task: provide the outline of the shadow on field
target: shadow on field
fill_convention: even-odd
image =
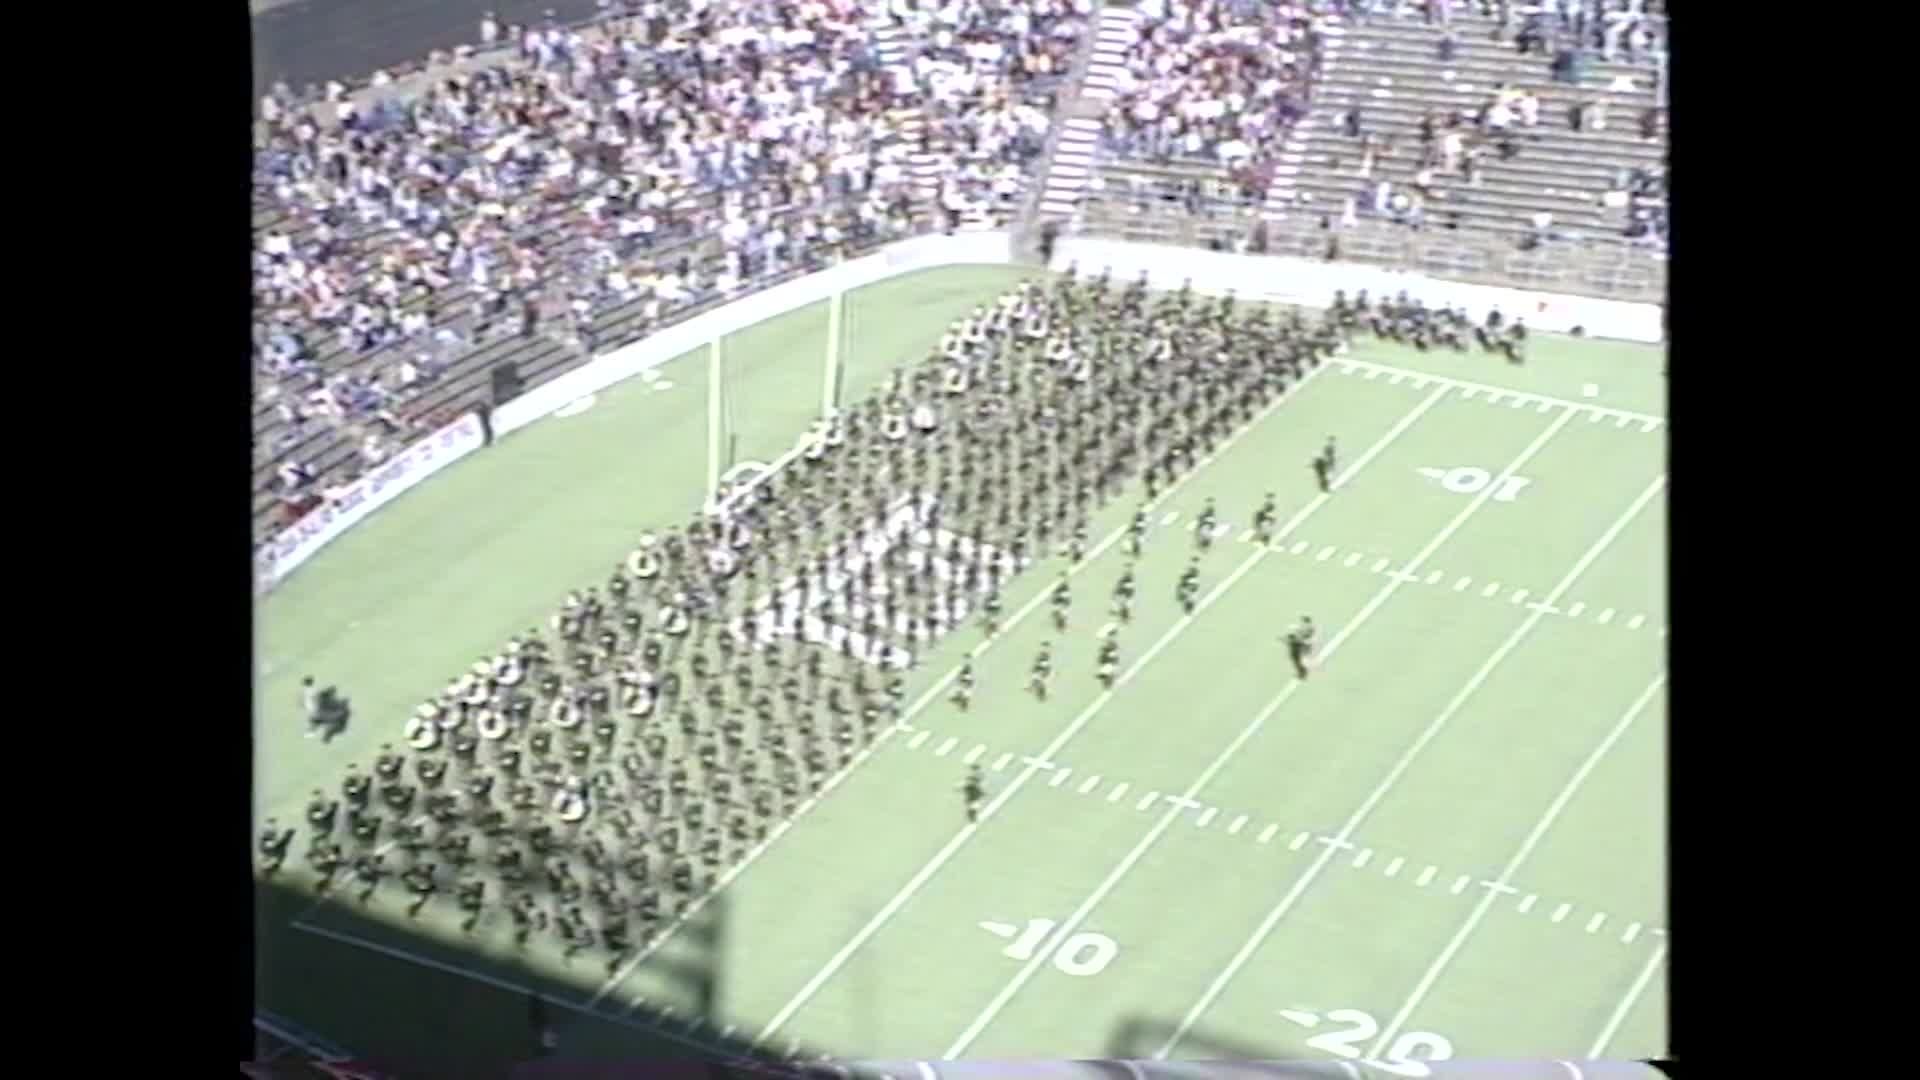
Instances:
[[[1151,1059],[1178,1030],[1177,1022],[1159,1018],[1137,1017],[1122,1022],[1110,1035],[1106,1053],[1109,1058],[1128,1060]],[[1272,1049],[1229,1040],[1196,1027],[1180,1037],[1180,1055],[1182,1059],[1255,1061],[1276,1057]]]
[[[677,1013],[665,1017],[648,1007],[631,1010],[612,998],[588,1012],[584,1002],[607,975],[604,959],[575,958],[580,982],[570,985],[505,959],[466,950],[405,926],[405,902],[395,890],[362,909],[351,886],[317,912],[309,892],[283,884],[258,882],[255,890],[256,1008],[371,1070],[365,1073],[330,1073],[300,1062],[301,1053],[268,1059],[267,1041],[251,1076],[282,1078],[360,1075],[388,1080],[500,1080],[546,1077],[556,1078],[834,1075],[782,1066],[768,1055],[755,1056],[743,1038],[722,1036],[723,1020],[716,1015],[725,942],[726,907],[717,896],[647,966],[657,984],[663,972],[680,992]],[[543,1049],[540,1029],[552,1030],[557,1047]]]

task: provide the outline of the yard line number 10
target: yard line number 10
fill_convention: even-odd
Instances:
[[[1118,954],[1118,945],[1113,939],[1103,934],[1082,931],[1067,937],[1052,954],[1052,965],[1065,974],[1084,977],[1098,974],[1106,968]],[[1030,919],[1024,931],[1003,950],[1003,955],[1019,962],[1033,958],[1058,924],[1051,919]]]

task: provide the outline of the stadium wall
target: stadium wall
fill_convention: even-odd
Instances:
[[[307,515],[256,550],[256,593],[268,592],[325,546],[425,479],[488,444],[489,422],[493,439],[502,438],[579,399],[663,365],[719,338],[843,292],[911,273],[955,265],[1011,264],[1013,247],[1004,231],[918,237],[892,244],[872,254],[750,294],[613,351],[498,406],[486,421],[470,413],[418,443],[351,485],[343,497]],[[1330,305],[1335,290],[1384,296],[1405,291],[1429,303],[1460,304],[1476,317],[1494,307],[1525,318],[1536,330],[1565,333],[1579,326],[1590,336],[1646,343],[1663,341],[1660,306],[1468,284],[1377,268],[1283,257],[1226,253],[1135,242],[1069,236],[1058,244],[1052,270],[1076,266],[1084,275],[1109,270],[1117,280],[1134,279],[1144,271],[1154,288],[1175,289],[1189,279],[1198,292],[1221,293],[1231,290],[1244,299],[1319,307]]]
[[[1523,317],[1533,330],[1564,334],[1579,327],[1587,336],[1653,344],[1664,341],[1661,305],[1470,284],[1370,266],[1277,256],[1227,253],[1156,244],[1072,236],[1059,242],[1051,268],[1060,272],[1076,264],[1080,273],[1095,275],[1108,268],[1116,280],[1132,280],[1144,272],[1155,289],[1176,289],[1189,279],[1197,292],[1216,294],[1233,291],[1242,299],[1323,308],[1331,305],[1336,290],[1352,295],[1364,289],[1377,299],[1404,291],[1430,305],[1460,305],[1476,320],[1497,306],[1508,315]]]

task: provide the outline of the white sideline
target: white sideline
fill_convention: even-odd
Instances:
[[[1068,919],[1064,921],[959,1037],[945,1055],[949,1059],[958,1058],[1069,935],[1073,934],[1095,906],[1124,878],[1179,815],[1177,809],[1167,813],[1125,857]],[[1405,569],[1409,573],[1433,555],[1492,495],[1501,480],[1518,472],[1574,416],[1571,410],[1565,410],[1502,471],[1496,482],[1483,489],[1412,558]],[[1191,799],[1226,765],[1303,683],[1296,679],[1278,693],[1191,785],[1184,797]],[[1331,655],[1384,604],[1406,579],[1394,574],[1359,613],[1332,638],[1320,655],[1322,662]],[[1351,825],[1325,849],[1313,866],[1321,867],[1347,843],[1352,831]]]
[[[1562,813],[1593,770],[1620,739],[1666,682],[1667,674],[1663,670],[1655,677],[1598,745],[1581,764],[1551,803],[1499,876],[1419,981],[1405,1002],[1382,1029],[1374,1044],[1364,1056],[1369,1060],[1380,1060],[1385,1051],[1484,918],[1499,896],[1498,889],[1507,885]]]
[[[1340,838],[1348,839],[1387,794],[1416,757],[1545,614],[1535,609],[1482,665],[1429,726],[1418,737],[1343,827]],[[1175,1032],[1154,1056],[1162,1061],[1197,1022],[1280,921],[1299,900],[1336,850],[1330,846],[1315,860],[1255,930],[1182,1021]],[[1663,472],[1574,565],[1547,597],[1546,604],[1551,605],[1563,596],[1653,495],[1663,488],[1667,478]],[[1571,410],[1560,413],[1562,421],[1574,415]]]
[[[596,1005],[624,981],[646,960],[668,943],[694,914],[763,854],[771,842],[807,813],[818,800],[811,800],[777,826],[767,839],[750,850],[745,857],[722,874],[714,891],[698,897],[688,910],[670,923],[662,934],[613,974],[587,1001],[588,1008]],[[1302,388],[1329,369],[1325,363],[1307,372],[1292,388],[1266,407],[1251,422],[1223,440],[1215,458],[1287,402],[1297,399]],[[987,638],[975,652],[983,651],[1002,638],[1042,604],[1050,594],[1043,588],[1012,614],[1000,632]],[[959,667],[951,669],[915,701],[900,718],[903,726],[934,700],[958,677]],[[1113,530],[1067,572],[1071,575],[1081,572],[1127,534],[1126,525]],[[836,784],[903,727],[896,726],[883,730],[856,759],[833,776]],[[1186,472],[1145,505],[1149,511],[1174,494],[1205,467],[1205,462]]]
[[[979,829],[978,821],[963,828],[937,853],[775,1015],[755,1043],[762,1042],[792,1018],[859,948],[863,947]],[[1113,694],[1192,622],[1199,611],[1204,610],[1273,549],[1262,545],[1201,600],[1193,615],[1184,615],[1115,681],[1115,688],[1103,692],[1037,756],[1050,761],[1114,695]],[[1428,395],[1330,485],[1337,490],[1450,391],[1442,386]],[[1036,771],[1030,765],[980,811],[979,822],[989,820]],[[1285,523],[1276,540],[1287,535],[1331,497],[1323,491]]]

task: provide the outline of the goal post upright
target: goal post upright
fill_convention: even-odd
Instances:
[[[708,424],[708,442],[707,499],[719,499],[721,473],[723,410],[722,337],[716,337],[711,343],[709,353]]]
[[[840,346],[844,328],[844,308],[845,290],[840,290],[830,295],[828,303],[828,324],[822,387],[821,415],[823,419],[832,418],[837,406],[837,388],[839,377]]]

